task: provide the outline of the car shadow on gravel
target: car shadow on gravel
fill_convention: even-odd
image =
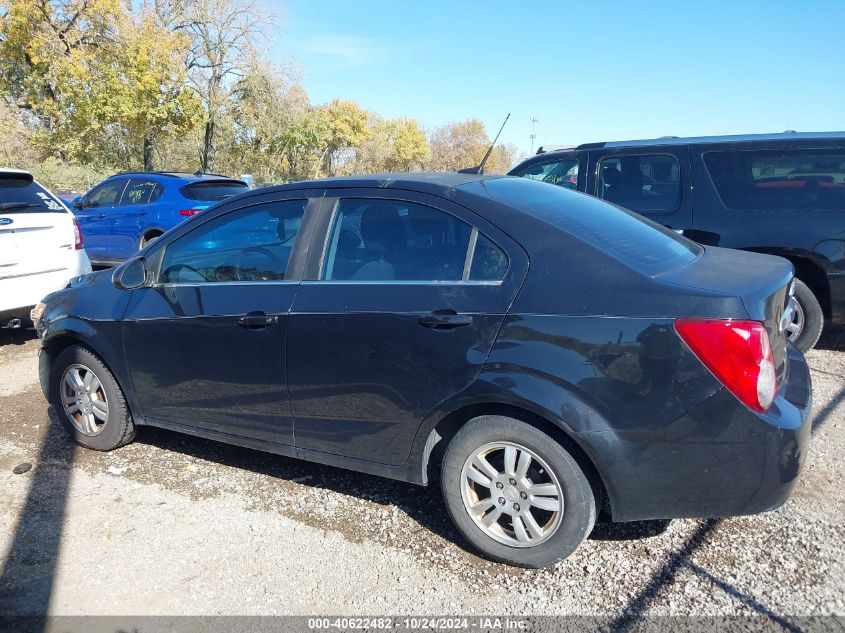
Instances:
[[[833,351],[845,351],[845,325],[833,325],[826,323],[821,336],[813,349]]]
[[[452,524],[437,484],[424,487],[408,483],[222,443],[154,427],[140,427],[136,441],[168,451],[179,453],[225,466],[250,471],[260,475],[293,482],[313,488],[327,490],[385,506],[395,506],[424,528],[456,545],[469,554],[477,556],[476,552]],[[615,524],[608,522],[597,523],[589,539],[602,541],[626,541],[653,537],[665,532],[670,523],[668,519]]]
[[[45,433],[37,454],[26,460],[32,463],[32,469],[22,474],[3,473],[0,477],[24,477],[30,480],[29,492],[17,518],[16,530],[0,572],[0,629],[3,629],[2,617],[26,615],[44,616],[47,612],[53,591],[63,530],[72,467],[77,448],[70,439],[51,409],[49,426]],[[27,623],[15,621],[14,627],[7,630],[30,631],[41,630],[43,622],[35,621]]]
[[[5,329],[0,329],[0,348],[10,345],[23,345],[38,338],[36,331],[32,328],[13,328]]]
[[[139,427],[136,441],[169,451],[179,453],[225,466],[249,471],[264,476],[354,497],[384,506],[396,506],[414,520],[432,532],[459,545],[469,552],[469,547],[453,527],[436,486],[423,487],[408,483],[227,444],[153,427]]]

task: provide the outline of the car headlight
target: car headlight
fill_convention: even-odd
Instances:
[[[37,328],[42,315],[46,306],[43,302],[39,302],[30,312],[30,318],[36,328]]]

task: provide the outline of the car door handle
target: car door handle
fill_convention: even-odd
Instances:
[[[473,321],[473,316],[466,314],[459,314],[453,310],[437,310],[420,317],[419,322],[423,325],[435,329],[450,329],[470,325]]]
[[[237,322],[242,327],[249,329],[260,329],[277,324],[279,319],[278,316],[272,315],[267,315],[262,312],[252,312],[238,318]]]

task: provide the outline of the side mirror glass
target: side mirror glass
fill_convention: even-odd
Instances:
[[[115,269],[112,278],[113,285],[120,290],[130,290],[143,287],[147,284],[148,273],[144,257],[136,257]]]
[[[78,209],[82,209],[83,207],[82,202],[82,198],[81,196],[77,196],[72,200],[71,205],[73,208]]]

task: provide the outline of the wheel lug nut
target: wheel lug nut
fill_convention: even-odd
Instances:
[[[527,499],[527,493],[523,491],[520,493],[520,497],[523,499]]]
[[[496,486],[498,489],[502,489],[503,488],[503,484],[500,482],[496,482]]]
[[[514,503],[513,505],[513,509],[518,512],[520,510],[520,506],[518,503]]]
[[[509,482],[511,485],[516,485],[516,480],[512,478],[511,479],[510,477]]]
[[[504,505],[506,502],[505,498],[504,497],[500,497],[498,500],[500,504],[500,505]]]

